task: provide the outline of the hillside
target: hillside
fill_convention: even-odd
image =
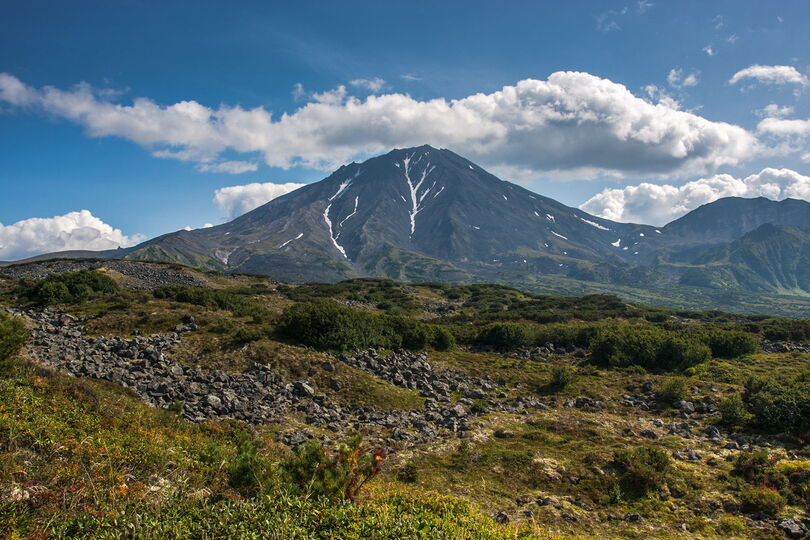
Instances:
[[[810,397],[803,374],[810,370],[807,321],[652,308],[601,295],[572,298],[529,294],[498,285],[401,284],[376,278],[329,284],[288,285],[257,276],[224,276],[171,265],[110,260],[117,266],[77,272],[86,262],[30,265],[28,278],[0,280],[0,298],[32,336],[10,360],[1,361],[0,396],[0,534],[27,537],[115,537],[124,527],[141,537],[224,535],[234,537],[346,537],[547,538],[551,537],[776,538],[806,532],[806,480],[809,473],[806,437]],[[355,493],[338,457],[306,452],[319,445],[334,449],[358,430],[365,438],[357,455],[371,480]],[[0,354],[11,353],[22,326],[0,322]],[[311,483],[315,470],[334,471],[336,475]]]
[[[728,244],[705,251],[696,257],[692,263],[699,266],[683,276],[680,282],[695,285],[720,287],[760,292],[805,295],[810,291],[810,275],[808,275],[808,263],[810,263],[810,229],[766,224]]]

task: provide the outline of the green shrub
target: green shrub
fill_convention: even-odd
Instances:
[[[610,367],[621,367],[640,366],[650,371],[660,372],[684,370],[707,361],[712,357],[709,348],[695,337],[687,334],[671,332],[649,325],[633,325],[629,324],[600,329],[590,343],[593,361],[599,365]]]
[[[687,397],[688,383],[687,379],[683,377],[676,377],[669,379],[663,383],[657,392],[657,399],[662,402],[671,405],[673,405]]]
[[[736,358],[748,354],[752,354],[760,350],[760,344],[757,338],[746,332],[735,330],[713,330],[703,334],[702,339],[710,348],[713,356],[723,358]]]
[[[722,400],[718,407],[721,416],[720,423],[725,426],[731,428],[743,426],[750,420],[752,415],[747,411],[741,395],[737,393],[734,393]]]
[[[380,472],[385,453],[381,450],[368,450],[363,447],[361,436],[356,436],[344,442],[336,451],[329,451],[316,441],[310,441],[298,447],[293,456],[281,463],[281,468],[294,494],[307,498],[335,501],[353,501],[365,485]]]
[[[517,323],[496,323],[484,327],[479,333],[477,337],[477,342],[482,345],[490,346],[500,350],[511,350],[528,346],[532,341],[532,335],[530,329],[525,325]]]
[[[0,312],[0,375],[4,375],[10,370],[11,366],[10,357],[25,343],[28,338],[28,332],[22,320],[16,317],[8,317]]]
[[[786,500],[779,492],[774,489],[763,487],[755,487],[744,490],[740,495],[740,507],[743,512],[752,513],[763,513],[773,516],[777,515],[786,505]]]
[[[331,300],[319,299],[314,301],[295,304],[285,309],[277,327],[279,334],[320,350],[349,351],[371,348],[379,348],[420,350],[429,345],[439,350],[449,350],[455,346],[454,338],[447,329],[404,317],[384,315],[377,315],[343,306]]]
[[[735,475],[742,478],[748,482],[754,484],[763,484],[768,483],[769,469],[773,467],[778,461],[778,457],[764,450],[752,452],[743,452],[737,455],[732,472]]]
[[[754,424],[762,430],[773,432],[786,432],[801,436],[806,435],[810,430],[810,382],[800,381],[781,381],[765,378],[752,378],[746,384],[746,388],[743,398],[747,409],[753,416]]]
[[[386,317],[381,321],[385,328],[390,329],[398,338],[395,342],[391,342],[390,346],[395,347],[399,346],[411,350],[419,350],[424,348],[431,342],[434,335],[433,331],[428,325],[423,322],[403,317]]]
[[[439,351],[446,351],[454,349],[456,345],[455,339],[452,333],[446,328],[438,326],[433,326],[432,346]]]
[[[272,467],[271,462],[260,454],[261,442],[248,432],[244,431],[236,434],[237,454],[227,465],[228,482],[230,486],[244,496],[253,497],[266,491],[273,482]]]
[[[119,291],[117,283],[111,278],[97,271],[81,270],[81,271],[58,274],[52,274],[43,279],[34,281],[22,281],[18,293],[22,296],[39,305],[49,305],[63,303],[79,303]]]
[[[711,359],[712,353],[711,349],[705,344],[690,336],[680,336],[670,335],[665,338],[657,355],[656,361],[659,369],[666,371],[681,371],[703,363]]]
[[[551,373],[551,379],[550,384],[554,387],[560,389],[566,388],[572,384],[576,375],[573,368],[569,366],[553,366]]]
[[[597,364],[612,367],[626,367],[637,365],[649,368],[655,365],[665,337],[664,331],[651,326],[635,326],[625,325],[617,327],[603,329],[595,337],[591,344],[592,358]]]
[[[330,300],[316,300],[316,301],[295,304],[285,309],[279,322],[278,331],[284,336],[320,350],[348,351],[378,347],[392,347],[391,333],[386,331],[380,318],[368,313],[350,309]]]
[[[613,462],[619,471],[623,492],[638,495],[645,495],[662,490],[671,478],[674,469],[669,455],[659,448],[649,447],[638,447],[632,450],[618,450],[614,452]]]

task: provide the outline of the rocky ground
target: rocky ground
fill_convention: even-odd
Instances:
[[[82,319],[55,309],[11,311],[30,320],[33,324],[29,353],[35,361],[80,377],[87,377],[109,381],[131,389],[147,402],[161,408],[179,408],[187,420],[197,422],[210,418],[232,418],[255,424],[278,421],[288,415],[300,416],[307,425],[322,428],[337,435],[376,427],[386,431],[391,440],[408,445],[449,437],[464,437],[476,417],[492,410],[511,412],[548,406],[533,398],[509,399],[499,382],[432,369],[425,354],[401,352],[385,355],[373,350],[333,358],[322,363],[321,368],[328,372],[336,370],[334,362],[343,362],[403,388],[416,389],[425,398],[424,409],[377,411],[357,406],[343,406],[318,389],[308,380],[285,381],[267,365],[253,363],[242,373],[227,373],[221,370],[187,369],[172,359],[172,348],[178,344],[185,334],[197,330],[193,318],[168,333],[128,338],[86,337]],[[282,442],[297,446],[311,435],[295,430],[282,434]],[[473,408],[474,400],[487,400]]]
[[[160,287],[173,285],[204,286],[205,282],[191,273],[187,269],[177,270],[173,269],[168,265],[152,264],[121,260],[56,260],[44,262],[36,262],[0,267],[0,275],[12,278],[40,279],[52,274],[96,269],[100,267],[114,271],[125,277],[120,284],[125,288],[140,290],[152,290]]]

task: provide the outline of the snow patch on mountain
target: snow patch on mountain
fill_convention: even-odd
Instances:
[[[355,201],[354,210],[346,217],[339,223],[338,228],[342,227],[345,222],[350,218],[354,216],[357,212],[359,201],[359,196],[355,196]]]
[[[300,233],[294,238],[288,240],[281,244],[278,249],[279,249],[283,248],[291,242],[295,240],[297,240],[303,237],[305,233]]]
[[[611,230],[610,229],[602,225],[590,220],[580,217],[578,218],[585,223],[594,227],[601,230],[607,231]]]
[[[337,238],[334,233],[331,219],[329,217],[329,212],[332,206],[332,201],[342,194],[351,182],[350,180],[344,182],[340,184],[338,191],[333,196],[328,199],[328,204],[324,210],[323,217],[328,229],[331,240],[333,244],[348,261],[348,257],[344,248],[337,242]]]
[[[429,161],[424,167],[421,172],[421,176],[418,181],[413,180],[410,175],[411,171],[411,162],[413,158],[413,154],[403,159],[404,171],[405,179],[409,190],[411,207],[409,211],[410,225],[410,235],[412,236],[415,231],[415,219],[417,214],[423,209],[422,202],[429,192],[435,187],[435,183],[418,197],[418,192],[427,177],[436,168],[431,166]],[[418,165],[421,160],[426,154],[422,154],[413,163],[414,166]]]

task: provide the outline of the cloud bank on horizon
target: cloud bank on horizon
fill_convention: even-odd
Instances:
[[[680,186],[647,183],[621,188],[605,189],[581,205],[580,209],[595,215],[615,221],[640,223],[660,226],[680,217],[700,206],[725,197],[765,197],[776,201],[788,198],[810,200],[810,177],[788,169],[768,168],[744,178],[736,178],[728,174],[718,174],[686,183]]]
[[[332,169],[356,157],[363,157],[397,147],[427,144],[455,149],[487,167],[505,168],[525,176],[552,175],[563,172],[586,178],[608,175],[619,177],[642,174],[657,177],[681,177],[712,173],[722,166],[740,164],[763,150],[756,135],[739,126],[711,120],[680,109],[675,99],[660,99],[656,104],[634,95],[623,85],[584,72],[555,72],[545,80],[526,79],[489,94],[478,93],[454,101],[442,98],[420,101],[401,93],[373,94],[363,99],[349,96],[345,87],[309,96],[311,100],[293,112],[274,116],[268,109],[221,105],[216,110],[192,100],[162,106],[147,98],[137,98],[130,104],[115,103],[85,83],[68,90],[30,87],[11,74],[0,74],[0,102],[19,110],[28,110],[53,115],[80,124],[91,137],[116,136],[150,149],[155,156],[193,162],[201,169],[238,173],[253,170],[253,158],[258,154],[268,166],[288,168],[298,165],[323,170]],[[697,78],[676,73],[673,78],[682,86],[696,84]],[[225,152],[250,155],[248,160],[221,160]]]
[[[107,250],[128,247],[145,240],[145,236],[139,235],[126,236],[121,231],[107,224],[87,210],[82,210],[50,218],[31,218],[8,225],[0,224],[0,260],[16,260],[44,253],[77,250]]]

